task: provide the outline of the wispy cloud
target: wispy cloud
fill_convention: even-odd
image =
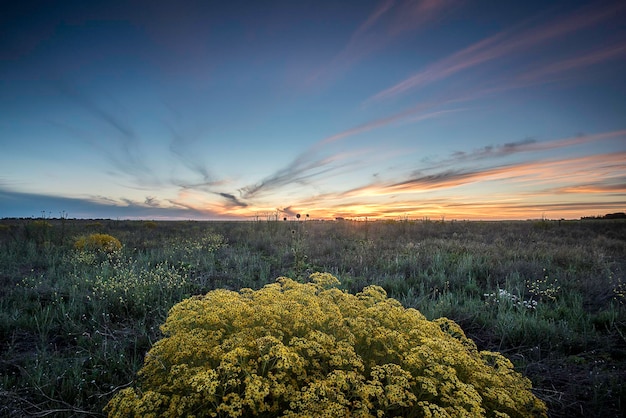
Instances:
[[[248,204],[242,201],[232,194],[226,193],[220,192],[222,193],[216,193],[227,200],[229,204],[229,206],[236,207],[246,207],[249,205]]]
[[[395,1],[393,0],[383,0],[378,6],[357,29],[353,32],[347,45],[345,49],[349,49],[360,42],[366,35],[387,12],[394,7]]]
[[[401,33],[407,31],[412,31],[418,28],[440,21],[447,13],[460,5],[463,2],[459,0],[428,0],[414,1],[408,0],[400,3],[389,27],[392,33]]]
[[[333,135],[326,137],[314,144],[285,166],[256,184],[246,186],[240,189],[242,198],[249,199],[256,197],[262,192],[266,193],[285,186],[296,184],[304,184],[331,172],[335,172],[349,164],[347,161],[356,156],[366,151],[362,149],[355,149],[348,153],[335,154],[328,156],[321,156],[324,147],[330,144],[353,136],[396,123],[414,122],[428,119],[463,110],[459,109],[436,110],[428,112],[431,107],[439,106],[445,103],[424,103],[393,115],[365,123]]]
[[[626,176],[626,151],[574,157],[560,157],[556,156],[511,163],[497,163],[497,159],[517,153],[535,151],[544,152],[550,150],[565,149],[572,146],[604,140],[622,140],[626,135],[626,131],[615,131],[542,142],[531,139],[501,145],[489,146],[470,152],[455,152],[450,157],[414,170],[406,178],[393,181],[383,181],[376,179],[367,185],[336,193],[329,193],[315,198],[321,201],[326,200],[339,200],[359,198],[374,198],[407,194],[419,194],[488,182],[499,182],[506,181],[510,189],[531,187],[534,191],[542,188],[547,191],[560,190],[574,190],[573,187],[582,187],[589,184],[603,185],[610,190]],[[488,165],[471,166],[476,161],[490,161]]]
[[[525,139],[501,145],[489,145],[479,149],[471,151],[472,152],[458,151],[453,153],[451,160],[461,161],[474,160],[506,156],[521,152],[527,151],[532,146],[536,144],[537,140],[533,138],[525,138]]]
[[[422,120],[430,119],[454,112],[460,111],[464,109],[454,109],[438,110],[427,112],[431,108],[446,105],[445,101],[438,103],[421,103],[418,105],[397,113],[371,121],[362,124],[325,138],[317,144],[320,146],[325,145],[349,137],[400,122],[416,122]]]
[[[431,174],[418,175],[403,181],[387,185],[379,190],[379,192],[387,195],[401,193],[419,193],[431,190],[440,189],[448,189],[477,182],[484,181],[507,178],[518,177],[527,172],[528,164],[512,164],[495,167],[491,167],[482,169],[452,169]]]
[[[447,189],[479,182],[498,180],[507,180],[512,186],[517,182],[526,182],[536,186],[542,183],[563,183],[596,179],[605,181],[616,173],[624,173],[626,167],[623,162],[626,157],[626,152],[613,153],[561,159],[556,158],[502,165],[482,168],[447,170],[438,172],[434,174],[418,175],[403,181],[387,185],[380,188],[380,192],[385,194],[422,192],[435,189]]]
[[[330,216],[388,218],[398,219],[402,218],[439,217],[443,216],[447,219],[523,219],[543,216],[573,218],[586,214],[593,215],[624,210],[625,183],[608,184],[606,179],[586,184],[583,176],[576,175],[570,186],[559,188],[552,188],[564,178],[545,179],[545,188],[533,186],[526,188],[523,181],[517,184],[504,178],[511,177],[521,180],[523,176],[532,183],[542,176],[550,175],[549,164],[536,166],[532,164],[514,165],[490,170],[459,173],[450,172],[413,180],[417,189],[406,183],[399,185],[404,189],[389,189],[397,185],[378,184],[356,191],[316,197],[310,200],[297,202],[299,207],[315,207],[317,213],[323,213]],[[495,174],[508,182],[505,188],[494,187],[498,183],[489,184]],[[562,166],[573,166],[582,162],[576,160],[569,163],[564,161]],[[445,190],[445,197],[439,197],[441,190]],[[604,157],[598,155],[598,161]]]
[[[535,46],[544,44],[597,24],[615,16],[618,11],[625,6],[616,3],[610,6],[595,9],[585,8],[580,10],[573,14],[539,26],[530,25],[526,23],[502,32],[480,41],[441,60],[430,65],[408,78],[370,97],[367,102],[372,102],[391,98],[425,85],[445,79],[457,73],[502,57],[508,55],[518,54]],[[605,59],[620,51],[613,51],[613,53],[606,52],[604,56],[598,55],[595,60]],[[577,63],[572,60],[569,65]]]
[[[312,150],[301,154],[288,165],[278,170],[258,183],[244,187],[240,190],[241,194],[244,199],[250,199],[256,197],[262,193],[269,193],[278,188],[294,184],[305,184],[310,180],[316,177],[330,172],[339,168],[342,164],[337,165],[338,162],[344,158],[343,155],[337,155],[321,157]]]
[[[626,56],[626,43],[620,43],[615,45],[586,53],[551,63],[544,66],[533,69],[522,74],[516,77],[516,81],[524,84],[547,80],[551,77],[578,69],[590,66],[617,58]]]
[[[96,149],[112,166],[111,174],[117,176],[123,175],[129,177],[131,181],[124,186],[138,189],[173,186],[183,189],[191,189],[216,194],[215,189],[227,185],[229,181],[216,178],[206,163],[193,148],[194,143],[200,141],[201,134],[194,130],[184,129],[161,119],[170,135],[169,152],[175,159],[170,159],[169,172],[174,173],[176,168],[183,166],[186,170],[180,175],[171,174],[169,179],[162,170],[158,172],[150,167],[145,156],[146,152],[142,147],[141,136],[119,109],[112,110],[101,104],[89,95],[66,83],[59,83],[59,88],[63,95],[102,124],[102,129],[88,132],[70,125],[54,123],[72,134]],[[235,206],[245,206],[243,202],[237,202]],[[234,204],[233,199],[222,196]]]
[[[38,217],[42,212],[50,213],[52,217],[62,214],[70,218],[147,219],[217,219],[225,217],[219,212],[206,209],[159,204],[154,199],[146,198],[146,202],[137,202],[127,199],[117,201],[112,199],[91,197],[73,198],[30,193],[21,193],[0,188],[0,218],[7,217]]]
[[[153,207],[160,207],[161,205],[159,199],[153,196],[147,196],[145,199],[144,203],[146,206]]]
[[[100,120],[113,129],[126,144],[130,144],[135,141],[136,141],[137,137],[134,131],[128,122],[123,119],[124,118],[111,112],[99,105],[88,95],[67,84],[60,83],[59,88],[62,93],[63,94],[74,102],[82,107],[95,118]]]
[[[552,150],[605,140],[622,140],[626,135],[626,130],[584,135],[541,142],[532,138],[496,145],[489,145],[469,152],[459,151],[452,153],[449,157],[439,161],[435,161],[413,172],[410,178],[394,183],[374,183],[367,186],[345,191],[341,197],[385,195],[420,192],[451,188],[475,182],[521,176],[525,168],[534,166],[530,164],[517,164],[475,168],[456,168],[459,164],[477,162],[483,160],[492,160],[521,153],[539,152]],[[278,170],[258,183],[244,187],[239,190],[240,198],[230,193],[219,193],[234,206],[245,207],[252,204],[251,200],[260,196],[294,184],[306,184],[332,172],[337,172],[352,155],[363,151],[355,150],[351,155],[343,154],[321,157],[319,153],[324,146],[336,141],[393,123],[409,116],[413,118],[419,117],[424,118],[435,117],[450,111],[441,111],[419,114],[423,104],[416,108],[391,117],[367,123],[323,139],[301,154],[285,167]],[[322,195],[319,199],[332,198],[332,195]]]
[[[626,196],[626,177],[616,178],[616,182],[612,183],[603,182],[599,182],[584,184],[580,184],[558,188],[551,190],[550,193],[559,194],[607,194],[605,193],[614,194],[618,194],[622,196]]]
[[[453,153],[447,158],[434,162],[427,168],[431,169],[443,166],[452,166],[461,163],[490,159],[494,159],[521,153],[535,152],[552,150],[601,141],[610,140],[617,140],[621,141],[626,140],[626,130],[615,131],[592,134],[587,135],[583,134],[571,137],[547,141],[539,141],[534,138],[527,138],[513,142],[495,145],[489,145],[468,152],[464,151],[457,151]]]
[[[169,127],[172,137],[169,148],[170,152],[186,167],[201,178],[200,183],[209,184],[214,181],[213,177],[205,163],[198,158],[195,154],[188,149],[190,140],[171,126]]]
[[[217,178],[210,170],[207,163],[200,157],[204,154],[196,152],[193,148],[193,144],[201,140],[199,133],[191,134],[187,133],[183,134],[181,130],[168,123],[166,123],[171,135],[169,150],[171,154],[179,162],[190,172],[191,176],[172,178],[171,181],[176,186],[186,189],[191,189],[202,190],[208,192],[213,192],[216,187],[222,186],[228,183],[226,180]]]
[[[87,93],[81,91],[67,83],[60,82],[57,86],[61,94],[71,102],[78,106],[97,121],[102,123],[103,130],[98,132],[80,130],[70,124],[71,122],[63,123],[55,122],[56,126],[64,127],[69,123],[67,130],[96,149],[114,168],[113,175],[123,174],[131,177],[140,184],[152,186],[162,184],[157,176],[142,157],[139,138],[132,126],[119,110],[111,110],[100,104]]]
[[[355,30],[342,50],[334,56],[331,62],[321,67],[307,80],[308,84],[324,79],[335,77],[339,73],[344,71],[369,55],[381,49],[402,35],[419,29],[439,20],[452,8],[461,1],[458,0],[383,0]]]

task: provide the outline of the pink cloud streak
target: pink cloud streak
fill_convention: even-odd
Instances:
[[[385,0],[365,19],[351,35],[347,43],[333,58],[329,63],[321,67],[304,82],[310,85],[324,77],[328,78],[350,67],[360,60],[383,47],[405,33],[417,30],[426,25],[439,20],[452,4],[457,3],[459,0],[418,0],[414,1],[406,0],[395,1],[391,0]]]
[[[530,82],[544,79],[548,76],[569,71],[575,69],[589,66],[626,55],[626,43],[623,43],[595,51],[579,56],[556,62],[526,73],[517,78],[523,82]]]
[[[454,74],[506,55],[510,55],[559,37],[565,36],[590,26],[595,25],[613,16],[623,5],[612,5],[614,6],[591,11],[584,10],[557,21],[547,23],[540,27],[534,27],[521,30],[514,28],[502,32],[480,41],[437,62],[408,78],[370,97],[366,102],[372,102],[390,98],[404,93],[412,89],[447,78]]]
[[[359,125],[355,127],[330,136],[320,141],[318,146],[328,144],[352,136],[405,120],[412,122],[433,118],[449,113],[459,111],[459,109],[445,110],[435,111],[427,113],[420,113],[420,111],[427,109],[434,105],[425,104],[421,104],[396,114]]]
[[[553,184],[557,182],[576,182],[587,183],[591,181],[599,183],[618,176],[626,176],[626,151],[617,153],[603,154],[559,160],[558,159],[528,162],[483,168],[460,170],[447,170],[433,174],[416,176],[400,182],[390,183],[377,182],[361,187],[349,190],[334,197],[338,199],[360,197],[367,197],[414,193],[420,193],[437,190],[448,189],[487,181],[506,180],[535,187],[541,184]],[[324,198],[331,198],[330,194]]]

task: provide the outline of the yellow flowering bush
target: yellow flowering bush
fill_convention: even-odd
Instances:
[[[120,250],[122,246],[121,242],[116,238],[108,234],[93,233],[87,236],[78,238],[74,245],[77,250],[84,251],[100,251],[110,253]]]
[[[171,309],[162,330],[166,337],[156,343],[148,353],[136,387],[119,391],[104,409],[112,417],[240,417],[244,416],[327,417],[546,417],[546,406],[530,392],[530,381],[513,370],[511,362],[498,353],[479,351],[457,324],[446,318],[429,321],[416,309],[406,309],[397,301],[388,297],[381,287],[369,286],[355,296],[337,289],[338,279],[327,273],[314,273],[310,283],[302,284],[283,277],[259,290],[242,289],[238,292],[220,289],[182,301]]]

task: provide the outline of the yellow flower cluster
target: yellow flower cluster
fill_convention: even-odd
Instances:
[[[207,253],[214,253],[220,249],[228,245],[225,239],[222,235],[215,233],[206,233],[208,234],[198,237],[178,239],[176,241],[169,244],[170,253],[179,257],[181,256],[185,258]]]
[[[533,281],[526,281],[526,285],[529,293],[547,301],[556,301],[558,294],[560,293],[561,287],[558,283],[558,278],[551,279],[546,272],[545,267],[543,270],[543,278]]]
[[[106,264],[109,270],[107,275],[96,275],[92,280],[93,295],[97,299],[116,301],[116,305],[123,307],[129,311],[135,308],[145,309],[146,305],[163,303],[164,299],[170,299],[169,295],[181,292],[187,287],[188,283],[185,275],[181,274],[177,269],[165,262],[156,265],[148,269],[135,262],[115,260]]]
[[[121,242],[116,238],[108,234],[95,233],[88,236],[78,238],[74,245],[77,250],[82,251],[100,251],[108,253],[119,251],[122,247]]]
[[[104,409],[112,417],[241,417],[246,416],[329,417],[546,417],[546,406],[530,392],[530,381],[514,371],[511,363],[498,353],[479,351],[457,324],[446,318],[429,321],[415,309],[406,309],[377,286],[370,286],[354,296],[336,288],[337,279],[328,273],[314,273],[310,283],[302,284],[283,277],[259,290],[243,289],[239,291],[215,290],[204,296],[187,299],[172,308],[162,330],[166,337],[155,344],[146,356],[137,387],[121,390]]]

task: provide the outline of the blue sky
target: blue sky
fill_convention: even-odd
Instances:
[[[314,219],[352,218],[479,219],[579,218],[626,210],[626,10],[624,1],[573,1],[365,0],[350,2],[320,1],[239,1],[15,2],[0,19],[0,218],[41,216],[95,218],[196,219],[247,219],[308,214]]]

